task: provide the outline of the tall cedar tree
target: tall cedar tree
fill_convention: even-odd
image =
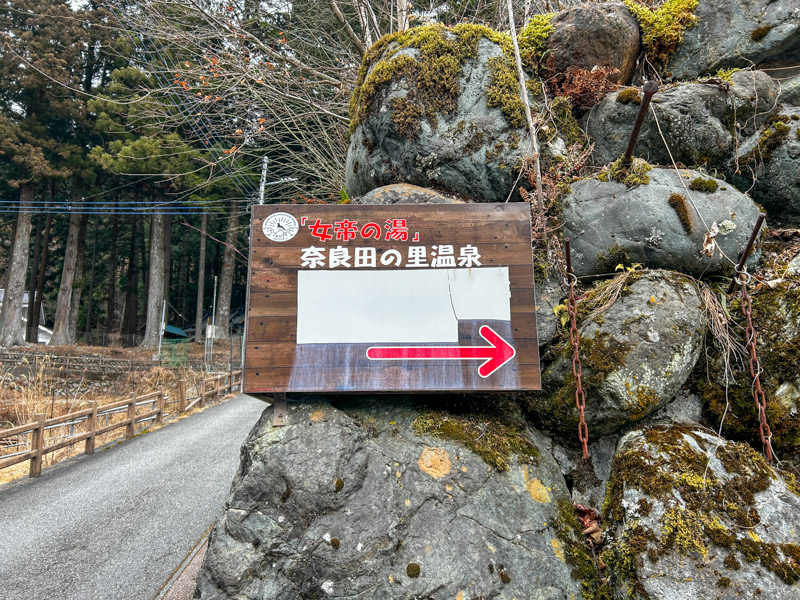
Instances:
[[[89,94],[101,92],[109,80],[110,71],[119,66],[121,49],[115,41],[113,28],[118,25],[108,12],[98,7],[96,1],[86,4],[86,9],[76,10],[72,16],[83,26],[74,32],[80,35],[80,56],[71,65],[73,79],[79,82],[78,86],[85,94],[73,93],[79,103],[73,126],[73,143],[76,150],[65,157],[64,162],[72,177],[72,188],[73,206],[88,210],[92,205],[81,205],[83,194],[96,177],[97,166],[90,160],[86,149],[102,142],[95,131],[93,115],[88,109],[86,101]],[[71,214],[65,250],[60,287],[58,293],[54,328],[51,345],[71,345],[76,343],[77,320],[82,290],[82,252],[88,214],[79,215],[76,211]]]
[[[74,143],[75,123],[80,116],[81,102],[69,88],[80,86],[80,76],[75,66],[80,64],[84,37],[81,22],[66,2],[54,0],[23,0],[0,5],[0,80],[4,81],[0,93],[0,169],[8,185],[19,190],[19,209],[5,296],[0,317],[0,346],[6,347],[24,343],[21,308],[27,270],[33,208],[36,190],[49,179],[67,178],[72,174],[65,164],[68,157],[81,151]]]
[[[91,157],[106,170],[115,173],[147,177],[137,185],[142,198],[151,203],[149,257],[147,277],[147,301],[145,335],[140,347],[152,349],[158,347],[163,301],[169,300],[165,277],[166,271],[165,258],[170,237],[165,212],[185,205],[176,199],[175,194],[199,183],[201,179],[194,173],[200,153],[185,144],[178,133],[167,133],[147,118],[152,112],[151,101],[139,95],[150,84],[146,75],[132,67],[115,70],[108,88],[108,98],[90,101],[90,107],[97,115],[97,130],[114,139],[104,147],[97,146],[91,150]]]

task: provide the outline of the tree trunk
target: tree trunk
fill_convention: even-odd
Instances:
[[[73,291],[69,316],[69,326],[70,338],[74,345],[77,341],[77,322],[81,299],[84,286],[84,254],[87,225],[88,225],[88,213],[81,216],[79,231],[75,275],[73,285]]]
[[[0,285],[2,285],[2,289],[8,289],[8,281],[10,276],[11,270],[10,266],[13,252],[13,246],[10,250],[10,254],[8,260],[8,262],[2,281],[0,281]],[[11,223],[11,232],[8,239],[11,240],[15,239],[18,221],[18,219],[14,219]]]
[[[107,311],[105,329],[109,335],[114,329],[116,302],[117,268],[117,238],[119,230],[118,215],[114,214],[112,221],[112,232],[109,263],[109,270],[107,294]]]
[[[188,279],[189,275],[189,259],[190,237],[191,231],[189,227],[183,226],[182,233],[181,256],[179,271],[179,279],[178,283],[177,296],[181,313],[182,325],[184,328],[187,324],[186,316],[188,311],[187,292]]]
[[[198,263],[197,293],[195,323],[195,343],[202,344],[204,340],[203,335],[204,290],[205,282],[206,254],[206,241],[207,215],[204,211],[202,215],[201,228],[200,249]]]
[[[165,273],[163,241],[164,237],[165,215],[154,213],[152,217],[150,232],[150,253],[147,303],[145,336],[139,347],[145,349],[157,349],[161,333],[161,326],[162,304],[164,297],[164,277]]]
[[[52,213],[48,213],[46,221],[43,242],[43,248],[37,278],[37,284],[35,296],[35,303],[33,319],[33,329],[36,333],[36,341],[38,344],[38,337],[40,322],[40,317],[42,313],[42,309],[43,293],[49,254],[49,246],[52,222]],[[52,205],[54,194],[54,184],[51,184],[51,203]]]
[[[397,0],[397,31],[406,31],[408,28],[408,4],[407,0]]]
[[[86,319],[85,323],[86,341],[89,342],[89,338],[92,328],[92,321],[94,306],[95,278],[96,276],[96,263],[97,247],[99,224],[99,217],[96,217],[95,220],[90,267],[89,288],[86,307]]]
[[[142,285],[140,289],[141,296],[139,302],[146,312],[147,299],[147,295],[149,288],[149,274],[147,256],[149,249],[148,242],[152,243],[148,238],[145,228],[146,228],[145,218],[143,216],[139,222],[139,235],[141,239],[140,252],[140,271],[142,278]]]
[[[124,345],[135,345],[135,335],[137,331],[138,309],[139,271],[138,267],[140,239],[138,232],[138,221],[142,218],[134,214],[131,218],[131,236],[129,260],[127,274],[127,283],[125,293],[125,304],[121,326],[121,333],[124,338]]]
[[[238,237],[238,228],[239,216],[238,207],[232,204],[230,210],[227,226],[221,273],[214,335],[215,339],[229,339],[230,309],[233,277],[235,269],[235,248]]]
[[[70,345],[75,344],[70,335],[69,321],[78,249],[78,244],[81,216],[76,212],[72,212],[70,216],[69,226],[60,286],[57,299],[57,306],[53,333],[49,345],[55,346]],[[73,206],[81,196],[80,185],[76,180],[73,185]]]
[[[20,190],[20,198],[19,211],[8,275],[0,318],[0,347],[8,347],[24,344],[24,333],[22,325],[22,300],[25,288],[25,279],[27,272],[31,227],[31,212],[34,193],[34,183],[23,183]]]
[[[40,214],[37,219],[35,242],[34,240],[34,255],[31,265],[28,289],[28,301],[26,319],[26,327],[25,340],[28,342],[38,342],[38,336],[34,334],[33,326],[35,307],[35,297],[38,279],[39,263],[41,255],[41,247],[43,234],[44,215]]]
[[[172,215],[164,215],[164,234],[162,242],[162,246],[164,254],[164,298],[169,304],[170,294],[171,256],[171,237]]]

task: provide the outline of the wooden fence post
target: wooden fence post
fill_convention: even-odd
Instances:
[[[233,375],[233,371],[232,366],[229,371],[228,378],[228,394],[232,394],[233,392],[234,379]]]
[[[215,393],[214,400],[216,404],[220,401],[221,381],[221,375],[217,375],[215,385]]]
[[[178,394],[178,414],[182,414],[186,409],[186,381],[182,378],[178,383],[178,388],[177,392]]]
[[[87,416],[87,428],[90,434],[90,435],[86,440],[84,454],[89,455],[93,454],[95,449],[95,437],[97,413],[97,403],[94,401],[89,402],[89,406],[92,410],[91,414]]]
[[[135,430],[136,394],[134,393],[128,405],[127,418],[128,421],[125,432],[125,438],[129,439],[133,437]]]
[[[205,402],[206,384],[206,380],[205,376],[201,377],[199,392],[199,403],[198,403],[201,408],[203,407]]]
[[[35,414],[33,418],[37,424],[36,429],[32,432],[31,449],[35,451],[36,455],[30,460],[29,477],[34,478],[39,477],[41,471],[43,458],[44,436],[45,414]]]
[[[159,394],[157,398],[157,408],[158,412],[155,419],[155,424],[161,423],[163,419],[164,408],[165,404],[165,390],[163,386],[159,386]]]

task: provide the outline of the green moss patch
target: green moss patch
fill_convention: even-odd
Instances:
[[[638,88],[632,87],[621,90],[616,97],[616,102],[623,104],[634,104],[639,105],[642,101],[642,93]]]
[[[733,570],[740,567],[737,551],[746,561],[758,561],[788,584],[798,581],[800,574],[793,566],[800,551],[800,546],[792,544],[773,544],[762,541],[753,529],[761,523],[755,495],[769,488],[774,474],[762,457],[746,444],[729,443],[715,448],[697,427],[655,427],[645,432],[645,439],[630,445],[615,456],[604,506],[604,517],[613,524],[619,526],[625,525],[623,540],[614,551],[637,564],[643,560],[642,553],[647,549],[647,557],[654,561],[671,551],[704,559],[709,556],[713,544],[731,551],[724,561],[726,567]],[[622,504],[623,491],[637,488],[647,497],[659,500],[666,506],[657,531],[648,532],[632,549],[630,539],[636,528],[630,521]],[[709,456],[714,451],[728,473],[718,478],[708,464]],[[646,541],[655,541],[654,547],[649,547]]]
[[[669,204],[676,213],[684,229],[688,233],[692,233],[693,227],[691,218],[686,198],[683,194],[674,193],[669,196],[668,201]]]
[[[545,50],[545,44],[549,36],[555,29],[551,22],[556,13],[547,13],[533,16],[524,28],[519,33],[517,38],[522,62],[525,69],[532,73],[537,73],[540,67],[540,62]]]
[[[642,42],[648,59],[654,64],[665,66],[671,56],[677,49],[683,41],[685,31],[695,25],[698,19],[694,13],[699,0],[666,0],[658,8],[652,9],[639,0],[622,0],[639,24],[641,31]]]
[[[717,181],[711,178],[707,178],[697,177],[691,181],[690,186],[689,186],[691,190],[699,191],[707,193],[712,193],[716,192],[719,186]]]
[[[733,83],[732,75],[737,72],[742,71],[742,68],[732,68],[730,69],[719,69],[714,76],[715,78],[720,79],[728,83]]]
[[[510,49],[510,38],[483,26],[468,24],[458,25],[451,29],[438,24],[419,27],[385,36],[373,45],[365,55],[358,75],[356,87],[350,102],[351,133],[369,110],[377,93],[395,79],[403,78],[408,82],[409,93],[402,105],[393,107],[393,118],[404,134],[413,133],[416,129],[411,123],[413,118],[423,116],[432,121],[437,113],[447,113],[454,109],[460,90],[459,80],[464,62],[476,57],[479,40],[484,37]],[[416,58],[408,54],[397,54],[404,49],[411,49],[416,54]]]
[[[750,36],[752,40],[757,42],[761,40],[766,37],[773,27],[772,25],[764,25],[759,27],[752,31]]]
[[[572,103],[569,98],[562,96],[556,96],[550,104],[550,110],[555,120],[557,129],[568,146],[584,143],[585,138],[584,133],[574,116],[572,110]]]
[[[787,124],[788,116],[785,121],[780,114],[778,117],[774,117],[761,134],[757,146],[740,159],[740,164],[752,165],[769,160],[772,154],[787,138],[792,128]]]
[[[511,459],[515,456],[525,462],[538,462],[538,449],[526,436],[524,419],[521,415],[519,409],[510,399],[506,399],[505,404],[506,410],[493,413],[477,410],[469,406],[452,406],[447,409],[429,409],[422,412],[413,422],[412,429],[417,435],[427,435],[456,442],[464,446],[480,457],[489,465],[501,472],[508,470]]]
[[[586,600],[609,597],[609,590],[605,582],[601,581],[600,570],[593,557],[592,551],[582,534],[582,528],[570,501],[562,498],[556,501],[558,517],[554,525],[556,536],[563,544],[565,562],[572,567],[571,577],[581,583],[582,598]]]
[[[607,166],[598,174],[598,178],[602,181],[616,181],[624,184],[629,187],[637,185],[647,185],[650,181],[649,173],[653,167],[643,159],[633,157],[630,163],[626,164],[624,157],[621,157]]]

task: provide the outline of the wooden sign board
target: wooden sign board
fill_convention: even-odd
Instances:
[[[529,206],[525,203],[483,204],[362,206],[348,205],[253,205],[244,389],[245,393],[316,392],[388,392],[541,389],[536,328]]]

